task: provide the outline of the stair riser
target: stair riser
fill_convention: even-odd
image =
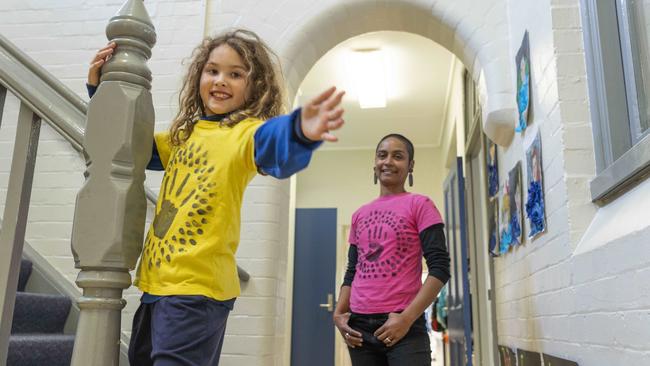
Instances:
[[[74,343],[74,336],[68,336],[54,335],[52,336],[40,336],[35,339],[28,339],[30,338],[12,336],[10,339],[7,366],[68,366],[70,365]]]
[[[67,297],[54,295],[49,295],[25,293],[17,293],[11,334],[41,333],[62,333],[71,305],[71,301]]]

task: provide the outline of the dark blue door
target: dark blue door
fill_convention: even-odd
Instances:
[[[458,157],[455,165],[451,170],[444,183],[445,201],[445,214],[446,232],[451,261],[451,272],[452,276],[449,283],[448,314],[448,325],[451,366],[472,366],[472,339],[471,300],[469,290],[469,277],[468,244],[466,227],[464,180],[462,170],[462,158]]]
[[[291,358],[291,365],[329,366],[334,365],[334,327],[332,321],[332,315],[334,307],[337,231],[336,224],[336,209],[325,208],[321,209],[297,209],[295,221],[294,281],[293,302]]]

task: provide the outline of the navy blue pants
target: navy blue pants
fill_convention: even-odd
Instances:
[[[142,302],[134,316],[133,325],[128,355],[131,366],[211,366],[218,365],[228,316],[232,308],[233,300],[222,302],[202,296],[165,296],[151,303]]]
[[[413,324],[405,336],[390,348],[374,336],[374,332],[382,326],[388,319],[388,314],[360,314],[352,313],[348,322],[349,327],[362,333],[363,342],[361,347],[348,348],[353,366],[431,366],[431,350],[429,337],[426,328],[424,315],[418,318]]]

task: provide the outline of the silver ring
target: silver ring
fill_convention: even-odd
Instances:
[[[390,343],[392,343],[392,341],[390,337],[386,337],[388,338],[385,338],[385,342]]]
[[[346,332],[345,334],[345,338],[349,338],[350,334]]]

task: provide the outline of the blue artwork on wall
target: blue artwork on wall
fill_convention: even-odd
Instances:
[[[515,129],[516,132],[521,132],[525,130],[530,120],[531,104],[530,56],[529,43],[529,36],[527,31],[526,31],[520,47],[516,56],[517,78],[517,92],[518,120]]]
[[[500,217],[500,253],[504,253],[508,251],[510,247],[521,244],[523,239],[522,232],[522,208],[521,199],[522,195],[521,178],[521,162],[519,161],[509,173],[504,185],[501,204]]]
[[[546,230],[545,213],[545,205],[543,183],[541,147],[541,140],[539,131],[532,143],[526,151],[527,168],[528,196],[526,204],[526,215],[530,227],[529,238],[534,238]]]

